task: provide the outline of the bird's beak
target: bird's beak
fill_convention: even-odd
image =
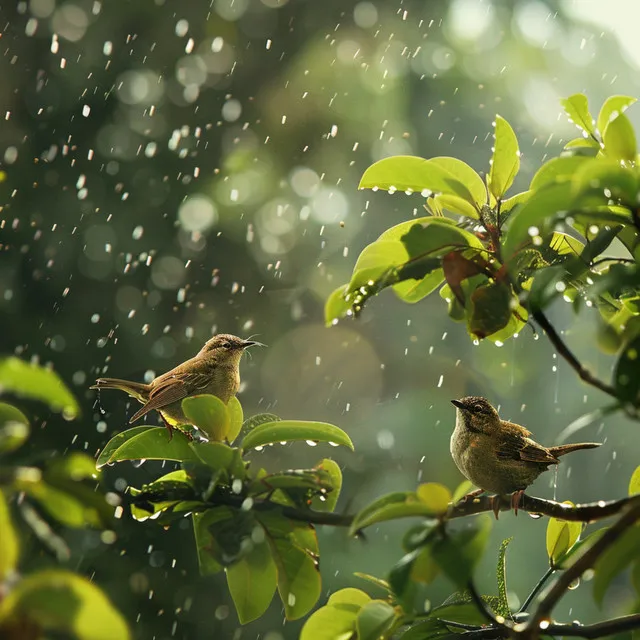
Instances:
[[[248,348],[252,346],[258,346],[265,347],[266,345],[257,341],[247,340],[246,340],[242,343],[241,348],[244,349]]]
[[[451,403],[457,408],[462,410],[466,410],[466,407],[461,401],[457,400],[451,400]]]

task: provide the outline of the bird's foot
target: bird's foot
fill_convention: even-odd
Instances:
[[[490,497],[490,501],[491,507],[497,521],[499,518],[499,513],[501,509],[502,498],[500,494],[496,494]]]
[[[475,498],[482,494],[485,491],[482,489],[476,489],[464,495],[459,501],[461,503],[466,503],[466,502]]]
[[[174,432],[172,425],[160,414],[166,428],[168,429],[169,433],[169,441],[171,441],[173,437],[173,430]]]
[[[511,507],[514,511],[514,515],[517,516],[519,506],[524,495],[524,490],[519,490],[512,493],[511,498]]]

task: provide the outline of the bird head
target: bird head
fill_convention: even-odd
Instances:
[[[252,346],[266,346],[259,342],[251,340],[246,340],[230,334],[218,334],[207,341],[198,354],[198,356],[214,357],[215,359],[232,360],[239,360],[245,349]]]
[[[482,433],[490,433],[494,428],[500,424],[500,419],[497,411],[486,398],[480,397],[469,396],[460,399],[451,401],[456,408],[457,412],[457,421],[470,431]]]

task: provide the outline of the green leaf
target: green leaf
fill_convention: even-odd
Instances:
[[[371,600],[359,611],[356,621],[356,627],[358,635],[358,640],[378,640],[382,637],[387,637],[386,634],[393,626],[396,619],[396,611],[390,604],[382,600]]]
[[[566,569],[573,565],[573,564],[582,554],[584,552],[596,543],[603,534],[607,531],[608,527],[603,527],[593,532],[582,539],[580,539],[574,544],[558,562],[558,569]]]
[[[567,150],[577,149],[582,151],[587,158],[601,149],[600,143],[592,138],[579,137],[571,140],[565,144],[564,149]]]
[[[472,205],[475,212],[471,217],[478,218],[478,210],[485,204],[487,204],[488,196],[486,187],[483,180],[474,169],[464,162],[456,158],[450,157],[443,156],[431,158],[430,162],[439,166],[450,173],[455,178],[461,182],[467,187],[470,197],[465,199],[468,203]]]
[[[353,574],[354,576],[366,581],[381,589],[387,593],[390,593],[390,586],[387,581],[384,580],[372,575],[360,572],[354,572]]]
[[[261,413],[250,417],[243,422],[242,429],[243,432],[248,432],[256,427],[269,422],[276,422],[280,420],[280,417],[274,414],[270,413]]]
[[[521,205],[528,201],[528,200],[534,192],[527,190],[502,201],[500,207],[500,215],[503,220],[516,206]]]
[[[512,259],[516,251],[524,245],[529,244],[535,235],[536,228],[542,234],[544,230],[544,224],[552,219],[557,212],[570,210],[574,202],[574,198],[571,188],[571,184],[567,182],[550,185],[535,192],[528,201],[512,214],[509,219],[510,223],[502,244],[503,258]]]
[[[184,399],[181,404],[183,412],[193,425],[197,427],[207,436],[210,441],[218,442],[223,441],[226,437],[230,427],[230,417],[226,406],[218,397],[208,394],[203,394],[188,397]]]
[[[421,193],[425,191],[455,195],[473,203],[474,198],[468,186],[443,166],[442,158],[431,160],[413,156],[395,156],[378,161],[370,166],[363,175],[358,188],[363,189],[380,189],[390,191],[416,192]]]
[[[234,449],[223,443],[219,442],[211,442],[201,443],[191,442],[190,446],[200,460],[215,471],[221,470],[228,471],[231,467],[234,461]]]
[[[355,629],[355,623],[357,614],[360,608],[359,606],[348,604],[337,603],[332,606],[328,605],[320,608],[311,615],[302,628],[299,640],[351,640]]]
[[[582,167],[585,163],[589,163],[591,159],[584,156],[562,156],[553,158],[541,166],[532,179],[530,185],[530,190],[537,190],[544,186],[558,182],[572,179],[576,171]]]
[[[339,498],[342,485],[342,473],[338,464],[333,460],[325,458],[318,463],[314,468],[326,472],[331,480],[331,490],[321,497],[316,495],[312,500],[311,504],[312,508],[318,511],[324,511],[333,512]]]
[[[0,627],[12,622],[26,619],[34,623],[46,632],[58,632],[72,635],[81,640],[127,640],[131,637],[125,621],[100,589],[86,579],[70,572],[59,570],[46,570],[29,575],[19,582],[0,603]]]
[[[229,425],[226,436],[227,440],[231,443],[236,439],[242,429],[244,417],[242,407],[240,401],[234,396],[229,401],[226,406],[229,417]]]
[[[448,638],[455,639],[459,636],[452,633],[444,623],[437,619],[428,619],[412,626],[399,636],[401,640],[444,640]]]
[[[626,110],[630,106],[636,102],[636,98],[622,95],[610,96],[604,103],[597,118],[597,129],[602,134],[605,130],[611,120],[615,118]]]
[[[365,285],[369,282],[376,279],[393,267],[396,267],[405,263],[409,257],[406,249],[402,242],[395,240],[381,240],[381,239],[365,247],[357,259],[349,286],[349,291],[353,291],[358,288]]]
[[[339,590],[330,595],[327,605],[330,606],[335,606],[343,604],[351,605],[359,609],[364,606],[372,600],[368,594],[362,590],[350,587]]]
[[[442,268],[437,268],[420,279],[410,278],[392,285],[392,289],[398,298],[407,303],[412,304],[417,302],[425,298],[441,285],[444,280],[444,274]],[[433,263],[439,265],[439,260]]]
[[[557,567],[565,554],[577,541],[582,531],[582,524],[578,522],[570,522],[555,518],[550,518],[547,525],[546,536],[546,547],[550,565],[553,568]]]
[[[229,589],[241,624],[245,624],[259,618],[267,609],[273,598],[277,583],[277,575],[276,566],[271,554],[269,545],[264,540],[260,543],[254,544],[252,549],[238,561],[225,569]]]
[[[636,525],[627,530],[620,538],[599,557],[594,566],[595,572],[593,583],[593,597],[597,604],[601,606],[606,592],[614,578],[640,558],[640,546],[638,542],[640,534],[640,527]]]
[[[587,97],[583,94],[575,94],[560,101],[569,119],[581,130],[587,134],[592,135],[595,133],[593,122],[593,118],[589,111]]]
[[[211,533],[209,530],[209,526],[222,519],[227,519],[231,517],[230,510],[219,508],[217,509],[210,509],[201,513],[193,513],[192,517],[200,574],[204,576],[214,574],[219,572],[224,568],[214,557],[213,549],[215,542]]]
[[[474,490],[474,486],[469,480],[465,480],[457,486],[453,493],[452,500],[454,504],[458,502],[469,493]]]
[[[640,335],[628,343],[619,358],[614,371],[613,382],[615,388],[619,399],[624,402],[637,403],[640,390],[640,378],[638,372],[640,353]]]
[[[12,452],[20,447],[26,440],[29,434],[29,422],[25,415],[18,409],[12,405],[0,401],[0,454]]]
[[[513,308],[517,307],[517,301],[514,297],[510,287],[507,283],[498,281],[478,286],[471,295],[469,303],[467,316],[469,333],[478,338],[482,339],[496,333],[507,326],[511,318]]]
[[[341,285],[330,294],[326,301],[324,310],[325,318],[325,325],[328,327],[336,324],[338,320],[348,314],[351,309],[351,303],[345,300],[345,295],[349,289],[348,285]]]
[[[431,546],[427,545],[419,550],[412,564],[410,574],[410,578],[413,582],[417,582],[425,584],[431,584],[440,573],[440,568],[433,558],[430,547]]]
[[[628,494],[630,496],[635,495],[640,493],[640,466],[638,466],[633,473],[629,483]]]
[[[99,475],[96,469],[95,462],[93,458],[86,454],[75,452],[71,452],[62,457],[55,458],[48,463],[46,469],[46,480],[51,481],[66,479],[71,480],[76,482],[87,479],[97,479]]]
[[[452,495],[448,488],[441,484],[432,482],[430,483],[424,483],[419,485],[416,491],[416,495],[421,502],[430,509],[432,515],[445,515],[452,500]]]
[[[307,614],[316,603],[321,592],[321,581],[317,558],[317,541],[315,532],[310,525],[295,524],[280,517],[268,518],[266,514],[260,514],[260,520],[265,528],[272,555],[277,567],[278,591],[285,609],[285,615],[288,620],[295,620]]]
[[[460,623],[482,625],[486,624],[486,619],[483,614],[478,608],[468,591],[456,592],[447,598],[443,604],[432,609],[430,613],[430,617]],[[482,595],[481,598],[489,608],[496,614],[499,607],[500,602],[498,597]]]
[[[7,392],[44,402],[53,410],[63,412],[64,416],[70,419],[75,418],[80,412],[79,406],[73,395],[54,371],[34,364],[30,364],[14,357],[0,359],[0,388],[3,392]]]
[[[450,533],[432,543],[432,551],[434,559],[439,565],[444,574],[460,587],[465,588],[473,573],[474,568],[480,560],[486,546],[491,528],[491,518],[482,516],[475,521],[474,526],[454,533]]]
[[[499,605],[494,612],[506,619],[512,617],[511,609],[510,609],[507,596],[506,558],[507,547],[514,538],[510,537],[502,541],[499,552],[498,561],[496,571],[498,590],[498,599]]]
[[[251,430],[242,440],[241,447],[246,450],[271,444],[284,442],[299,441],[327,442],[348,447],[353,450],[353,444],[348,435],[339,428],[329,423],[291,420],[280,420],[276,422],[264,423]]]
[[[609,122],[603,133],[604,152],[606,156],[627,163],[634,163],[636,158],[637,153],[635,132],[633,126],[627,116],[621,113],[614,119]]]
[[[11,578],[15,571],[19,560],[20,550],[19,540],[17,532],[14,527],[11,518],[9,508],[4,495],[0,489],[0,584]]]
[[[164,427],[143,426],[129,429],[114,436],[107,444],[100,454],[96,463],[97,468],[116,462],[127,460],[166,460],[198,462],[199,458],[190,447],[188,438],[179,431],[174,431],[171,440],[168,430]]]
[[[494,136],[495,140],[490,170],[487,179],[489,190],[496,200],[500,200],[512,184],[520,168],[520,154],[517,139],[513,130],[506,120],[496,115]]]
[[[589,159],[578,168],[572,180],[574,196],[578,197],[587,194],[600,200],[605,205],[611,197],[630,205],[635,205],[638,192],[638,180],[634,171],[629,168],[620,166],[619,162],[607,159],[597,158]],[[587,216],[585,223],[589,226],[597,222],[592,216]]]
[[[431,515],[431,509],[426,505],[417,499],[415,493],[409,492],[394,492],[381,497],[375,500],[359,512],[355,517],[350,529],[350,534],[354,535],[360,530],[376,523],[405,517],[420,516],[425,517]]]
[[[430,199],[431,205],[436,205],[445,212],[445,210],[457,215],[460,215],[475,219],[479,219],[478,209],[461,197],[445,194],[440,194]]]

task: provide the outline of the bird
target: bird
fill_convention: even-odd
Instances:
[[[253,340],[246,340],[230,334],[218,334],[209,339],[197,354],[169,371],[155,378],[151,383],[147,384],[114,378],[98,378],[91,389],[117,389],[125,392],[144,405],[129,419],[130,425],[153,410],[158,410],[172,438],[174,425],[190,423],[182,409],[182,400],[191,396],[201,394],[211,394],[216,396],[226,404],[237,393],[240,384],[239,363],[244,350],[254,345],[265,346]]]
[[[476,496],[485,491],[497,494],[493,499],[493,508],[497,519],[500,506],[500,496],[511,494],[511,505],[517,515],[518,506],[526,488],[534,482],[551,465],[558,465],[560,457],[574,451],[599,447],[602,443],[591,442],[560,445],[548,448],[531,439],[531,432],[521,425],[501,419],[497,411],[486,398],[469,396],[450,401],[456,408],[456,424],[450,442],[450,450],[453,459],[460,472],[479,489],[470,493],[465,498]]]

